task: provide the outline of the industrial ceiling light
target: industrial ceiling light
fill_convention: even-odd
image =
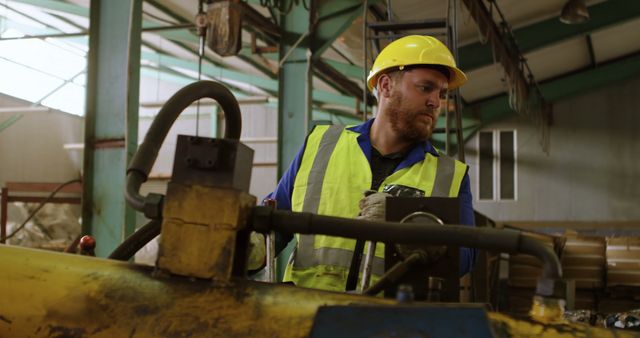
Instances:
[[[584,0],[569,0],[564,6],[561,13],[560,20],[562,23],[569,24],[574,24],[583,23],[589,20],[589,15],[587,7]]]

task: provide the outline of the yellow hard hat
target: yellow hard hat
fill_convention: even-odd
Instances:
[[[449,68],[449,89],[454,89],[465,83],[467,79],[466,75],[457,67],[454,59],[448,48],[436,38],[429,36],[413,35],[403,37],[392,42],[383,49],[375,60],[367,79],[367,83],[369,90],[373,90],[376,84],[378,76],[386,70],[393,68],[401,68],[411,65],[441,65]]]

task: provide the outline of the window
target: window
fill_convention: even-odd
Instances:
[[[43,10],[30,5],[11,4],[23,12],[19,12],[6,6],[0,8],[0,38],[4,39],[0,43],[0,93],[16,97],[25,100],[77,115],[84,115],[86,94],[85,93],[85,75],[87,47],[87,37],[68,38],[18,39],[30,35],[41,35],[69,33],[80,33],[82,29],[68,24]],[[56,23],[59,28],[48,27],[40,21]]]
[[[492,131],[481,131],[478,138],[479,158],[478,174],[479,188],[479,200],[516,200],[516,181],[517,177],[516,164],[516,132],[513,130],[494,130]]]

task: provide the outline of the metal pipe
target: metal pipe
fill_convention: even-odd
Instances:
[[[269,103],[269,97],[265,96],[254,96],[252,97],[244,97],[236,99],[239,105],[246,104],[254,104]],[[150,101],[148,102],[141,102],[140,106],[144,108],[161,108],[167,101]],[[201,106],[205,107],[214,106],[218,106],[218,103],[210,101],[205,101],[200,103]],[[192,107],[196,105],[194,102],[190,106]]]
[[[34,107],[30,106],[24,107],[6,107],[0,108],[0,113],[16,113],[37,112],[48,112],[52,110],[51,108],[43,106],[38,106]]]
[[[336,217],[269,209],[264,207],[255,207],[253,211],[252,225],[256,231],[265,233],[272,230],[286,233],[319,234],[384,242],[393,242],[405,244],[432,244],[468,247],[501,252],[530,254],[542,261],[543,269],[542,277],[555,280],[562,278],[561,264],[552,249],[529,237],[521,231],[508,229],[479,228],[459,225],[437,226],[419,223],[403,224],[388,222],[359,220]]]
[[[373,259],[375,254],[376,242],[368,241],[368,245],[364,263],[363,274],[362,276],[360,290],[361,292],[365,290],[369,287],[370,279],[372,272]]]
[[[364,85],[362,103],[363,101],[363,113],[362,120],[367,122],[367,109],[368,87],[368,83],[367,79],[368,71],[368,60],[367,62],[368,54],[367,44],[368,42],[368,25],[367,21],[368,9],[368,0],[365,0],[363,6],[363,81]]]
[[[367,289],[363,291],[363,294],[370,295],[375,295],[382,291],[389,286],[392,285],[398,281],[412,268],[414,264],[420,262],[421,258],[419,253],[414,253],[402,262],[398,263],[386,272],[374,285]]]
[[[61,38],[82,37],[88,35],[88,31],[81,31],[83,32],[69,33],[57,33],[49,34],[29,35],[18,37],[14,37],[0,38],[0,41],[21,40],[36,39],[57,38]],[[155,32],[171,30],[194,29],[196,25],[189,23],[187,24],[180,24],[168,26],[163,26],[141,28],[142,32]]]
[[[458,160],[463,162],[465,161],[463,133],[462,116],[462,102],[459,88],[454,89],[455,107],[456,135],[458,156]],[[458,33],[457,18],[458,0],[450,0],[450,6],[452,6],[451,17],[452,15],[452,24],[448,25],[451,27],[451,41],[455,62],[460,62],[458,50]]]
[[[266,245],[266,267],[265,267],[267,274],[267,281],[273,283],[277,282],[276,274],[275,245],[275,232],[271,231],[265,235]]]
[[[133,158],[127,172],[127,183],[125,193],[126,199],[134,209],[144,212],[145,198],[139,194],[139,187],[146,181],[156,159],[161,146],[168,132],[179,115],[196,100],[207,97],[216,100],[220,105],[225,115],[225,138],[239,140],[241,129],[241,115],[239,106],[233,94],[222,84],[212,81],[199,81],[184,87],[171,97],[161,109],[151,125],[142,143]]]

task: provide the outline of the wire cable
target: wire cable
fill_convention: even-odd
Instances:
[[[37,208],[29,215],[25,221],[9,235],[4,239],[6,240],[10,239],[26,226],[27,222],[29,222],[46,203],[50,202],[57,193],[65,187],[71,184],[76,183],[81,183],[81,179],[74,179],[69,181],[68,181],[61,184],[52,192],[50,194],[45,200],[41,202]],[[51,236],[44,228],[40,227],[40,228],[51,240]]]
[[[178,22],[172,21],[168,19],[161,18],[161,17],[154,14],[152,14],[148,12],[143,12],[143,15],[145,15],[151,18],[164,23],[174,25],[178,24]]]

